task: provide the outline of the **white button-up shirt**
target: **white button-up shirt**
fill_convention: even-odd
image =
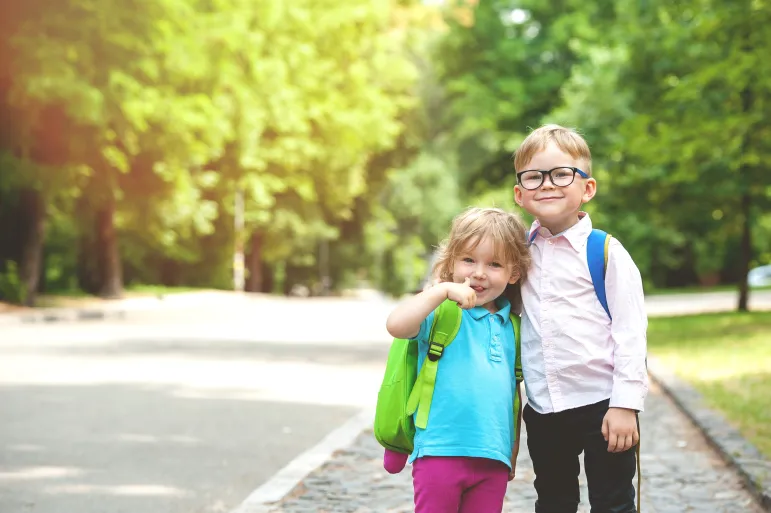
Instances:
[[[532,264],[522,288],[523,301],[522,330],[522,363],[528,403],[539,413],[558,412],[610,399],[610,406],[641,410],[649,387],[645,360],[647,348],[647,319],[640,273],[629,254],[615,238],[611,238],[606,275],[606,295],[612,321],[604,310],[595,293],[587,262],[586,245],[592,226],[589,216],[582,212],[578,223],[561,234],[553,235],[536,221],[530,229],[538,233],[531,246]]]

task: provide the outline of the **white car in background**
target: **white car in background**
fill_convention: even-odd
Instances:
[[[751,287],[760,287],[771,286],[771,265],[765,265],[750,270],[747,276],[748,284]]]

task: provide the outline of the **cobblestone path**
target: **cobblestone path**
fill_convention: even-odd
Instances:
[[[641,415],[642,513],[706,512],[713,513],[758,513],[762,511],[742,485],[737,474],[723,462],[707,443],[701,434],[658,387],[652,385],[646,404],[646,412]],[[410,466],[397,476],[388,475],[382,468],[382,450],[370,432],[363,432],[350,447],[338,453],[322,467],[311,474],[284,500],[268,509],[270,513],[406,513],[413,511]],[[532,466],[523,440],[517,468],[517,477],[509,484],[504,513],[532,512],[535,498]],[[589,513],[584,474],[581,474],[582,500],[578,513]]]

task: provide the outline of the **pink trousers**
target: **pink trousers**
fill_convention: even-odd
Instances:
[[[459,457],[434,457],[426,456],[414,461],[412,470],[414,490],[415,513],[501,513],[508,482],[509,467],[502,462],[483,458]]]

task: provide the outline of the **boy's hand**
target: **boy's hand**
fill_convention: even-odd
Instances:
[[[476,293],[470,286],[470,279],[467,277],[463,283],[445,282],[442,285],[446,287],[448,300],[449,299],[455,302],[463,309],[469,309],[474,307],[476,302]]]
[[[603,420],[602,429],[603,438],[608,442],[608,452],[618,453],[623,452],[635,446],[639,441],[639,433],[637,427],[637,416],[634,410],[624,408],[610,407]]]
[[[511,460],[511,469],[508,476],[508,481],[512,481],[515,477],[515,473],[516,469],[518,453],[519,452],[520,444],[519,440],[516,440],[512,449]]]

